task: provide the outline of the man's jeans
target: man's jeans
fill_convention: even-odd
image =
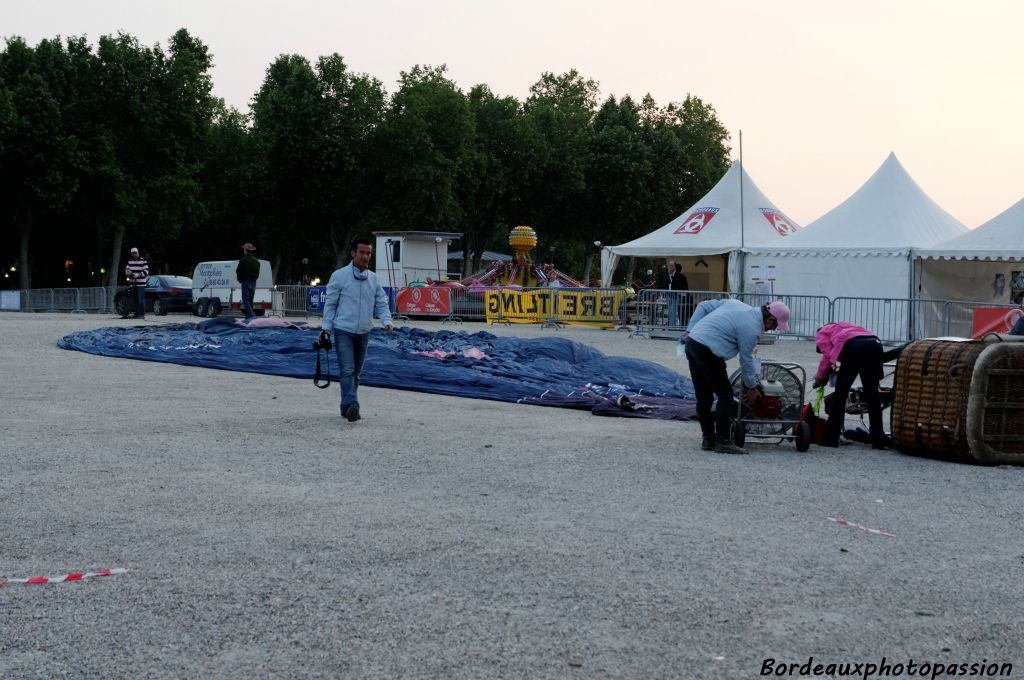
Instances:
[[[145,298],[145,294],[146,286],[134,286],[135,312],[135,318],[144,318],[146,309]]]
[[[339,330],[334,330],[334,342],[339,370],[339,381],[341,393],[340,411],[343,416],[347,408],[353,404],[358,404],[357,390],[369,340],[370,334],[354,334]]]
[[[242,305],[246,320],[252,320],[255,316],[252,305],[253,305],[254,296],[256,284],[255,280],[240,281],[241,287]]]

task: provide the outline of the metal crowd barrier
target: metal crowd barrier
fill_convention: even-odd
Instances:
[[[833,299],[832,306],[831,321],[846,321],[871,330],[884,342],[905,342],[911,339],[913,301],[908,299],[862,298],[838,297]]]
[[[91,312],[98,313],[102,312],[110,308],[107,304],[106,287],[78,288],[78,302],[76,311],[83,313]]]
[[[54,289],[29,289],[23,299],[24,310],[29,312],[44,311],[54,311]]]
[[[274,289],[274,294],[272,298],[274,302],[274,310],[282,315],[303,316],[307,314],[307,303],[308,293],[310,286],[304,285],[277,285]]]
[[[872,330],[885,342],[896,343],[920,338],[948,336],[970,337],[973,329],[973,309],[980,307],[1019,309],[1020,305],[976,301],[835,297],[753,293],[731,294],[719,291],[674,291],[654,289],[640,290],[634,300],[629,300],[623,289],[595,288],[534,288],[518,291],[493,287],[472,289],[432,288],[414,289],[429,295],[448,295],[447,313],[441,308],[412,313],[416,317],[436,318],[444,322],[460,322],[464,319],[495,323],[526,322],[558,327],[567,323],[598,323],[631,330],[630,336],[676,337],[685,330],[695,307],[705,300],[733,297],[754,306],[776,299],[784,301],[792,309],[789,335],[811,339],[820,326],[833,321],[848,321]],[[82,288],[35,288],[21,291],[20,303],[22,312],[107,312],[114,309],[114,296],[125,287],[86,287]],[[307,315],[308,285],[278,285],[274,292],[274,312],[287,315]],[[488,308],[487,292],[498,292]]]
[[[630,320],[633,327],[630,337],[677,336],[688,327],[689,319],[697,305],[709,299],[720,299],[729,297],[728,293],[717,291],[676,291],[656,289],[644,289],[638,293],[633,316]]]
[[[791,309],[791,314],[788,331],[784,332],[778,331],[779,335],[793,336],[801,338],[813,338],[818,328],[831,320],[832,301],[824,296],[798,295],[750,293],[734,294],[733,297],[752,306],[760,306],[776,300],[784,302]]]
[[[1021,309],[1021,305],[1013,304],[997,304],[981,302],[961,301],[944,301],[942,316],[945,322],[943,336],[971,337],[973,329],[973,309],[980,307],[1000,308],[1009,310],[1016,309]],[[934,337],[938,334],[930,334],[917,337]]]

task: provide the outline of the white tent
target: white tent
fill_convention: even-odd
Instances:
[[[987,301],[1000,304],[1024,303],[1024,197],[1012,206],[984,224],[966,233],[929,248],[915,248],[914,255],[918,258],[916,272],[918,297],[926,299]]]
[[[751,278],[755,267],[775,267],[774,292],[791,295],[809,295],[830,297],[891,298],[905,299],[912,296],[912,275],[911,250],[935,245],[966,232],[966,227],[932,201],[908,174],[891,152],[878,170],[848,199],[783,242],[767,247],[752,245],[746,248],[747,281]]]
[[[603,285],[610,285],[614,271],[621,257],[695,258],[736,253],[744,244],[763,245],[780,241],[796,232],[800,228],[766,198],[737,161],[732,166],[712,189],[696,203],[664,226],[642,237],[621,245],[605,247],[602,251],[601,273]],[[684,271],[690,279],[690,289],[701,289],[689,267],[684,264]],[[735,275],[730,265],[730,280]],[[740,177],[742,177],[742,202],[741,195]]]

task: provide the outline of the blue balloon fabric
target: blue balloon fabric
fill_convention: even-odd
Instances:
[[[694,400],[691,380],[651,361],[607,355],[589,346],[563,338],[522,339],[477,332],[428,331],[407,327],[396,329],[391,337],[378,328],[372,332],[361,381],[362,385],[511,402],[566,406],[565,398],[582,397],[585,402],[615,401],[619,395],[628,395],[634,404],[642,402],[644,397]],[[133,327],[109,327],[67,335],[58,342],[58,347],[106,356],[310,379],[314,376],[317,352],[312,348],[320,333],[318,328],[246,328],[226,318],[199,323]],[[631,413],[631,417],[693,418],[689,404],[680,415],[656,414],[654,408]],[[339,376],[333,350],[326,363],[321,352],[324,373],[334,380]]]

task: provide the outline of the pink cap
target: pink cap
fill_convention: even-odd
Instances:
[[[767,305],[768,312],[777,320],[779,329],[785,332],[789,331],[789,326],[790,310],[786,304],[780,301],[774,301]]]

